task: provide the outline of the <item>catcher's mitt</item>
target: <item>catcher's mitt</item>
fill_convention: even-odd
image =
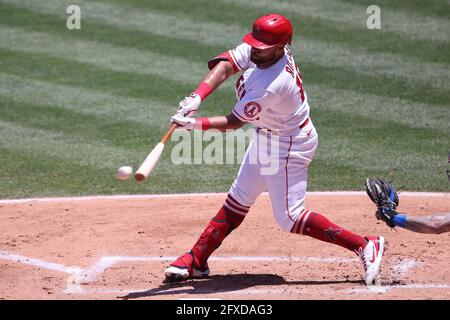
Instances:
[[[392,220],[398,213],[395,211],[398,206],[399,202],[398,194],[394,187],[390,184],[381,179],[368,178],[365,183],[366,191],[371,200],[377,205],[377,210],[375,214],[378,220],[383,220],[388,226],[392,228],[395,226],[392,221]]]

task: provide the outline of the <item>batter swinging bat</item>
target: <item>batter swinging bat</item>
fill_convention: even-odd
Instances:
[[[177,126],[174,122],[165,135],[162,139],[153,149],[148,155],[136,172],[135,175],[135,180],[141,182],[147,178],[150,173],[156,165],[164,149],[166,143]]]

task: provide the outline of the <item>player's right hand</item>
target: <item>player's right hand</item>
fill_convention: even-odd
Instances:
[[[179,126],[178,127],[189,131],[193,129],[194,129],[196,118],[186,117],[179,113],[177,113],[171,117],[170,121],[171,123],[175,123]]]
[[[186,97],[180,102],[178,106],[177,113],[186,116],[186,115],[194,113],[199,107],[201,103],[201,99],[199,95],[193,92],[190,96]]]

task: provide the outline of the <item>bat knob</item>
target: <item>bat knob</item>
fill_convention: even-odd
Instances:
[[[145,180],[145,176],[144,175],[140,173],[136,173],[134,177],[136,181],[141,182],[144,180]]]

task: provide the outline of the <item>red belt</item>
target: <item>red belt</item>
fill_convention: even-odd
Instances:
[[[310,120],[308,117],[299,127],[300,129],[304,128],[309,122]]]

